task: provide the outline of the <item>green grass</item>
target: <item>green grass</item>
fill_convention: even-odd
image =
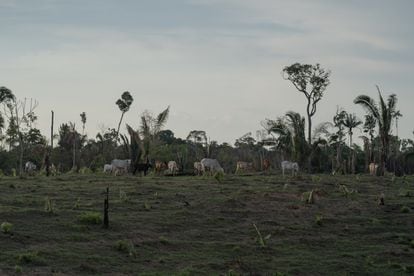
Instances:
[[[13,274],[21,272],[28,275],[69,274],[73,275],[94,274],[193,275],[232,275],[249,274],[272,275],[401,275],[414,273],[414,221],[413,217],[414,199],[411,195],[414,188],[414,178],[395,179],[364,176],[304,176],[284,179],[280,176],[222,176],[219,181],[213,177],[115,177],[102,175],[72,174],[48,178],[39,176],[23,179],[3,177],[0,181],[0,221],[12,224],[14,229],[7,234],[0,231],[0,274]],[[103,229],[102,222],[106,186],[110,188],[109,215],[109,229]],[[385,195],[385,205],[378,205],[378,196]],[[48,206],[52,208],[52,212],[45,211],[45,198]]]

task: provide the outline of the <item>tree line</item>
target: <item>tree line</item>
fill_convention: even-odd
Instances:
[[[147,162],[176,160],[180,166],[182,172],[192,173],[194,162],[206,157],[218,159],[226,172],[234,172],[236,161],[252,161],[257,171],[262,169],[263,160],[270,160],[276,170],[281,160],[297,161],[303,169],[310,173],[328,173],[351,174],[367,172],[370,163],[379,164],[378,175],[384,175],[387,171],[397,175],[408,174],[414,172],[414,143],[412,139],[401,139],[398,135],[398,119],[403,116],[397,108],[397,97],[394,93],[385,98],[377,85],[377,99],[368,95],[360,95],[354,99],[354,103],[364,109],[366,114],[363,119],[341,108],[337,109],[330,122],[323,122],[314,126],[313,118],[330,83],[331,72],[317,65],[295,63],[282,69],[283,79],[290,81],[297,92],[303,93],[306,104],[305,117],[295,111],[288,111],[282,116],[272,119],[265,119],[260,123],[261,129],[254,134],[248,133],[235,140],[234,146],[227,143],[220,144],[208,137],[204,130],[192,130],[185,139],[175,137],[173,131],[163,129],[168,119],[170,106],[156,115],[146,110],[140,116],[140,123],[137,129],[125,123],[126,133],[122,132],[122,122],[134,101],[130,92],[125,91],[115,103],[118,107],[121,115],[117,127],[102,130],[93,138],[86,136],[87,112],[82,112],[78,120],[82,128],[76,128],[76,122],[62,123],[55,134],[52,111],[51,135],[49,141],[35,126],[38,119],[35,112],[39,102],[33,99],[17,99],[11,90],[5,87],[0,87],[0,103],[3,107],[0,112],[0,169],[2,174],[15,175],[24,173],[24,163],[30,161],[42,168],[49,164],[54,164],[60,172],[92,172],[101,171],[104,165],[114,159],[131,159],[133,164]],[[363,135],[354,137],[354,131],[361,128]],[[354,141],[356,137],[362,142],[362,147]],[[56,147],[52,141],[57,141]]]

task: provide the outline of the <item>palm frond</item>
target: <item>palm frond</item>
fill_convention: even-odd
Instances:
[[[366,111],[376,119],[379,120],[380,118],[380,113],[378,107],[375,102],[372,98],[366,95],[359,95],[354,99],[354,103],[357,104],[361,105]]]

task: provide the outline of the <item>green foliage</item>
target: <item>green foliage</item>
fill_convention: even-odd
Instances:
[[[137,256],[137,252],[133,243],[129,240],[118,240],[115,246],[118,251],[126,253],[131,257],[136,258]]]
[[[79,171],[80,174],[92,174],[92,170],[90,168],[86,167],[82,167]]]
[[[14,270],[16,274],[21,274],[23,272],[23,268],[21,266],[17,265],[15,265]]]
[[[147,201],[145,201],[143,206],[146,211],[150,211],[152,207],[151,206]]]
[[[80,208],[80,198],[78,198],[74,205],[73,209],[76,210]]]
[[[55,208],[53,200],[52,200],[49,196],[45,198],[45,205],[44,209],[47,213],[51,214],[55,213]]]
[[[120,189],[119,192],[119,198],[121,202],[128,202],[129,200],[129,199],[126,192]]]
[[[411,211],[411,209],[407,206],[403,206],[401,209],[401,213],[410,213]]]
[[[315,223],[319,226],[322,226],[323,220],[323,216],[321,215],[316,215],[315,219]]]
[[[18,255],[17,258],[19,264],[23,264],[38,263],[40,260],[39,256],[37,251],[32,251],[34,252],[26,252]]]
[[[84,212],[78,216],[78,221],[84,224],[90,224],[94,225],[101,224],[102,222],[102,218],[100,213],[94,212]]]
[[[263,237],[261,233],[257,227],[256,224],[253,223],[253,226],[256,232],[257,236],[257,238],[256,239],[259,244],[262,248],[266,247],[266,242],[271,238],[271,234],[266,235],[268,236]]]
[[[338,187],[338,188],[340,192],[343,196],[347,197],[351,195],[359,193],[358,192],[358,191],[354,189],[349,189],[346,185],[340,184]]]
[[[6,234],[10,234],[12,230],[13,226],[14,225],[8,222],[3,222],[0,226],[1,231]]]

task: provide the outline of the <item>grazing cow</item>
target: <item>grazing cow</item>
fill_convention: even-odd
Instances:
[[[201,162],[194,162],[194,174],[199,176],[200,175],[202,174],[202,166]]]
[[[253,169],[253,164],[252,162],[248,162],[238,161],[236,165],[236,173],[248,171],[252,171]]]
[[[375,163],[370,163],[369,166],[369,171],[370,175],[376,176],[377,174],[377,172],[379,165]]]
[[[165,162],[159,161],[155,161],[155,172],[156,174],[160,174],[165,171],[168,167],[167,163]]]
[[[174,176],[178,171],[179,170],[177,165],[176,161],[169,161],[168,164],[168,169],[169,173],[173,175]]]
[[[264,171],[268,171],[270,169],[271,165],[270,161],[268,159],[264,159],[262,165],[263,165],[263,169]]]
[[[111,161],[112,168],[112,172],[114,172],[116,176],[117,175],[121,173],[127,173],[131,163],[131,161],[130,159],[122,160],[118,159],[115,159]]]
[[[30,174],[34,172],[37,168],[37,167],[33,162],[29,161],[25,163],[25,172]]]
[[[105,164],[104,167],[103,172],[106,173],[112,173],[113,168],[111,164]]]
[[[282,161],[281,164],[282,171],[283,177],[285,174],[285,170],[291,170],[292,174],[292,176],[296,174],[299,170],[299,166],[298,163],[294,162],[286,161]]]
[[[207,173],[205,172],[209,171],[211,175],[217,172],[222,173],[224,173],[224,171],[222,167],[220,166],[219,162],[215,159],[214,159],[205,158],[201,160],[202,169],[203,173]]]
[[[137,163],[135,167],[134,165],[134,169],[133,174],[135,175],[137,171],[142,174],[141,172],[145,173],[144,174],[144,176],[146,176],[149,169],[153,167],[152,166],[150,163],[138,163],[138,165]]]

